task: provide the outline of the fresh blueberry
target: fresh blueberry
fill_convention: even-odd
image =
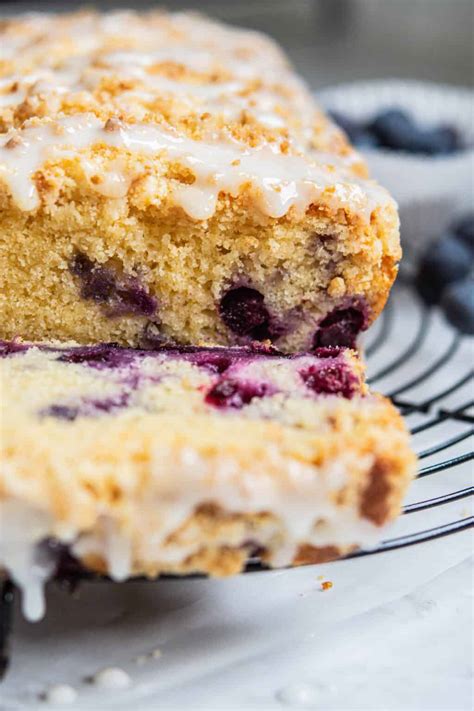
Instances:
[[[381,146],[392,149],[412,151],[416,145],[419,138],[419,133],[411,118],[405,111],[395,108],[390,108],[378,114],[372,122],[368,125],[368,130],[374,134],[379,141]]]
[[[449,322],[463,333],[470,335],[474,335],[474,280],[471,276],[467,278],[456,282],[447,287],[443,294],[442,303],[442,307]]]
[[[415,282],[420,294],[427,303],[436,303],[440,300],[443,290],[447,285],[464,278],[469,272],[471,260],[471,254],[469,248],[462,242],[451,235],[447,235],[430,246],[421,260]]]
[[[216,407],[226,407],[236,409],[240,409],[245,405],[251,402],[252,399],[263,397],[269,393],[269,387],[264,383],[251,383],[238,381],[228,378],[224,378],[217,383],[207,394],[205,400],[207,403]]]
[[[460,142],[459,135],[455,128],[447,125],[421,131],[419,133],[416,149],[416,152],[423,153],[430,155],[437,155],[450,154],[460,149]]]
[[[255,340],[264,340],[269,338],[269,326],[270,318],[269,313],[264,303],[264,296],[258,291],[248,287],[237,287],[226,292],[220,302],[220,313],[223,320],[227,327],[234,333],[239,336],[248,336]]]
[[[343,346],[351,348],[355,347],[358,334],[364,328],[365,322],[365,318],[360,308],[354,307],[338,309],[333,311],[321,321],[314,337],[313,348],[337,346]]]
[[[455,236],[459,238],[474,251],[474,212],[470,212],[462,217],[452,225],[452,231]]]
[[[432,128],[423,128],[416,124],[408,113],[400,109],[392,108],[379,113],[368,126],[368,130],[377,137],[381,146],[390,149],[428,155],[437,155],[448,154],[460,149],[461,145],[459,134],[453,126],[447,125],[442,125]]]

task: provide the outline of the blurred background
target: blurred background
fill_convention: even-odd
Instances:
[[[137,0],[91,2],[87,0],[45,0],[6,2],[0,1],[0,13],[13,13],[28,10],[57,10],[92,5],[105,9],[112,7],[147,7],[163,5],[171,9],[193,8],[234,24],[251,27],[269,33],[285,47],[295,65],[313,88],[360,79],[394,77],[413,78],[451,83],[462,86],[472,86],[474,67],[473,31],[474,7],[472,0],[221,0],[149,2]]]

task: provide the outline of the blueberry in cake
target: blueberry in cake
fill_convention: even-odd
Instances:
[[[125,13],[24,16],[2,23],[0,39],[5,51],[0,88],[0,247],[1,251],[0,336],[11,340],[17,336],[39,340],[73,340],[80,343],[114,342],[130,346],[210,342],[229,346],[269,340],[286,353],[328,344],[353,347],[356,337],[380,314],[395,276],[400,253],[397,208],[386,191],[368,178],[365,164],[336,126],[316,107],[312,95],[288,65],[285,57],[269,39],[254,32],[232,29],[191,14],[155,12],[144,14]]]
[[[361,364],[354,352],[343,348],[318,348],[314,354],[283,355],[271,348],[188,347],[138,351],[107,344],[94,346],[16,343],[2,343],[0,366],[3,391],[0,490],[0,514],[3,521],[0,560],[24,590],[26,611],[33,618],[42,613],[38,587],[58,566],[58,551],[88,567],[120,580],[132,575],[201,572],[222,576],[240,571],[251,553],[256,552],[271,566],[328,561],[361,545],[375,544],[381,537],[384,525],[396,516],[415,467],[403,421],[389,401],[367,390]]]

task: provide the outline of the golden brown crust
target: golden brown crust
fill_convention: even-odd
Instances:
[[[26,120],[89,112],[105,121],[112,115],[131,122],[170,123],[191,137],[200,138],[212,131],[228,131],[234,138],[254,146],[263,140],[280,143],[285,150],[293,150],[288,139],[296,138],[303,145],[346,156],[354,154],[344,135],[313,105],[308,90],[293,75],[284,55],[270,39],[255,32],[232,29],[195,14],[170,14],[157,11],[139,15],[132,12],[101,15],[91,12],[13,19],[6,21],[0,31],[9,59],[0,64],[1,87],[0,128],[5,132],[12,128],[22,127]],[[359,157],[354,163],[363,176],[365,167]],[[84,43],[84,33],[88,34],[88,42]]]

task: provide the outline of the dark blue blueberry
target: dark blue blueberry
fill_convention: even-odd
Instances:
[[[474,250],[474,212],[467,214],[462,217],[452,225],[451,229],[454,235],[459,238],[473,250]]]
[[[419,130],[419,134],[416,147],[416,152],[423,153],[429,155],[440,155],[453,153],[461,148],[459,135],[455,128],[447,125],[436,127],[432,129]]]
[[[250,403],[252,399],[266,396],[270,391],[269,386],[264,383],[250,383],[233,380],[229,378],[220,380],[207,394],[205,400],[209,404],[221,408],[226,407],[234,409],[240,409],[245,405]]]
[[[381,146],[390,149],[428,155],[441,155],[451,153],[461,148],[461,143],[459,135],[456,129],[449,125],[442,125],[432,128],[423,128],[418,125],[407,112],[397,108],[390,108],[378,114],[368,126],[367,129],[376,136]]]
[[[441,305],[449,322],[464,334],[474,335],[474,280],[471,276],[461,281],[452,284],[444,291]]]
[[[351,348],[355,347],[358,333],[365,328],[366,318],[362,310],[359,306],[352,306],[347,308],[335,309],[321,321],[315,334],[313,344],[313,348],[337,346],[342,346]]]
[[[373,121],[369,124],[368,129],[376,136],[379,141],[381,146],[392,149],[412,151],[416,147],[419,136],[418,128],[414,124],[411,118],[405,111],[395,108],[390,108],[378,114]]]
[[[464,278],[470,271],[471,253],[464,243],[450,234],[429,246],[421,260],[415,282],[420,294],[427,303],[438,303],[444,290],[447,285]]]

